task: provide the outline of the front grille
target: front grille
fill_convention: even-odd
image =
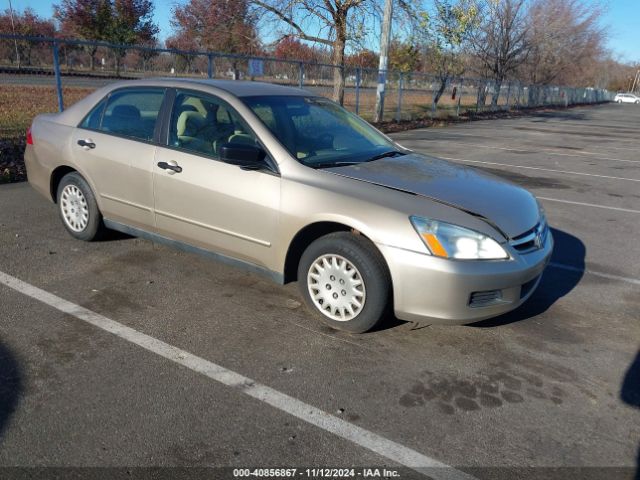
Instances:
[[[513,238],[509,243],[514,249],[520,253],[527,253],[541,248],[544,246],[548,232],[548,225],[543,221],[537,224],[531,229]]]
[[[502,290],[491,290],[489,291],[472,292],[470,296],[469,303],[469,307],[483,307],[492,305],[498,303],[502,301]]]

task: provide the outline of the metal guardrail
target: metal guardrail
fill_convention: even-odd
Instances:
[[[334,69],[342,69],[345,79],[345,106],[366,118],[373,118],[378,70],[351,66],[338,66],[329,64],[262,56],[249,56],[219,52],[193,51],[137,45],[124,45],[94,41],[0,34],[0,77],[8,83],[55,85],[59,110],[64,109],[65,89],[74,87],[97,88],[111,81],[159,76],[248,79],[297,86],[325,96],[332,96]],[[564,106],[611,101],[613,94],[603,89],[526,85],[513,81],[503,83],[499,86],[490,79],[463,77],[449,79],[438,104],[434,109],[433,99],[441,85],[437,76],[421,72],[406,72],[388,71],[386,77],[385,115],[398,121],[428,116],[434,118],[456,116],[472,113],[546,106]]]

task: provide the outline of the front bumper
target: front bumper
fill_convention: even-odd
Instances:
[[[428,321],[434,324],[465,324],[493,317],[515,309],[527,300],[538,286],[542,273],[550,258],[553,248],[553,239],[549,232],[543,247],[533,252],[522,254],[512,251],[513,260],[477,261],[460,261],[444,259],[425,254],[384,245],[377,245],[385,258],[389,267],[393,284],[395,314],[400,319],[411,321]],[[481,306],[474,306],[473,298],[478,297],[485,298],[494,298]],[[487,292],[495,292],[492,297]]]

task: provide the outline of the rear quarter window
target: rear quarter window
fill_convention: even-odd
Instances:
[[[132,89],[114,92],[108,97],[99,130],[110,133],[147,141],[153,140],[155,127],[164,96],[164,89]]]
[[[102,116],[105,107],[107,102],[106,98],[102,100],[89,112],[80,125],[81,128],[84,128],[96,130],[99,129]]]

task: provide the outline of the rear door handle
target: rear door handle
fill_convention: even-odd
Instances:
[[[182,171],[182,167],[178,166],[176,162],[172,161],[170,163],[162,161],[157,163],[158,167],[169,171],[167,173],[173,174],[176,173],[181,173]]]
[[[77,144],[85,149],[93,149],[97,146],[96,145],[91,139],[81,139],[77,141]]]

